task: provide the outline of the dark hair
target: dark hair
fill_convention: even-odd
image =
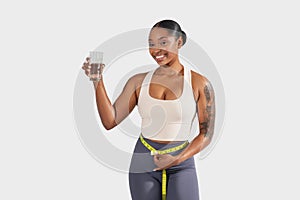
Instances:
[[[181,36],[183,40],[183,44],[182,44],[183,46],[186,42],[187,36],[186,38],[186,33],[183,31],[178,23],[172,20],[163,20],[161,21],[156,23],[152,28],[152,29],[156,27],[164,28],[168,29],[168,30],[171,34],[176,36],[176,40],[177,39]]]

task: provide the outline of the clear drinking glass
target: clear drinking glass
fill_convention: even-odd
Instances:
[[[89,76],[91,81],[99,81],[100,79],[100,65],[103,64],[103,52],[97,51],[90,51],[90,66],[91,64],[90,72],[90,76]]]

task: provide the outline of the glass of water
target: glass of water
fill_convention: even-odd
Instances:
[[[90,72],[90,76],[89,76],[91,81],[99,81],[101,78],[100,71],[100,67],[102,63],[103,65],[103,52],[97,51],[90,51],[90,66],[91,64]]]

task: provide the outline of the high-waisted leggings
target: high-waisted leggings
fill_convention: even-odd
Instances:
[[[136,143],[130,166],[129,177],[129,183],[132,200],[162,200],[162,170],[156,171],[152,170],[157,167],[154,163],[153,158],[148,149],[141,143],[140,138]],[[167,175],[167,193],[166,200],[199,200],[199,194],[198,183],[194,160],[194,156],[177,165],[166,169]],[[148,144],[149,144],[157,150],[168,149],[179,145],[184,142],[179,142],[168,144],[157,143],[145,138],[144,138]],[[176,155],[180,153],[183,149],[169,154]]]

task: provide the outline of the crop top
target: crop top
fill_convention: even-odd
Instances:
[[[166,100],[158,99],[151,97],[149,93],[150,83],[152,76],[156,69],[149,71],[146,75],[142,83],[139,96],[138,103],[138,110],[140,115],[142,119],[141,126],[141,132],[144,137],[150,139],[164,141],[183,141],[187,140],[190,133],[193,121],[196,115],[196,102],[194,98],[191,80],[191,71],[184,67],[184,77],[183,90],[180,97],[176,99],[172,100]]]

